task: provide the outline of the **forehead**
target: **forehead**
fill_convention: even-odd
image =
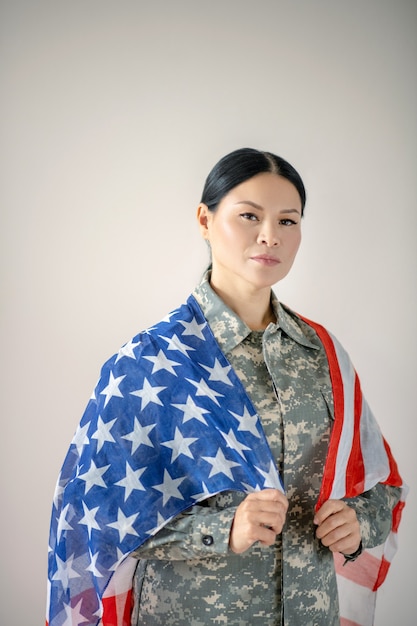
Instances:
[[[295,186],[288,180],[280,175],[268,172],[256,175],[233,188],[224,198],[220,204],[224,201],[229,204],[234,204],[249,201],[258,205],[264,209],[274,209],[291,208],[301,211],[301,200],[298,192]]]

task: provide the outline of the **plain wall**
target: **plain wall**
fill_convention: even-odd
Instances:
[[[33,626],[44,623],[48,531],[53,491],[68,446],[94,385],[102,363],[135,333],[158,320],[184,300],[203,272],[208,255],[197,229],[195,214],[205,177],[218,158],[237,147],[248,146],[274,151],[291,161],[303,175],[308,192],[303,245],[291,274],[276,289],[279,298],[301,313],[328,326],[348,349],[361,377],[363,388],[411,489],[400,534],[399,551],[379,596],[376,626],[415,625],[416,499],[415,491],[416,385],[416,39],[417,3],[413,0],[296,0],[265,0],[87,1],[4,0],[0,3],[1,243],[1,537],[0,625]]]

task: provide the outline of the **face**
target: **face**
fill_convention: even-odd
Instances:
[[[198,208],[198,217],[201,233],[210,243],[212,255],[212,284],[224,292],[231,293],[244,290],[253,292],[259,290],[268,289],[287,275],[293,263],[301,241],[301,200],[295,186],[284,178],[272,173],[261,173],[251,178],[232,189],[220,202],[215,212],[210,212],[203,203]]]

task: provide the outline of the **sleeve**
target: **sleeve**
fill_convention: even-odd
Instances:
[[[355,510],[360,526],[363,548],[372,548],[384,543],[390,533],[392,525],[392,513],[401,496],[401,488],[388,485],[379,483],[359,496],[345,499],[346,503]]]
[[[213,506],[195,505],[174,518],[151,538],[130,555],[138,559],[177,560],[202,559],[212,556],[226,555],[229,550],[229,535],[237,506],[218,508]]]

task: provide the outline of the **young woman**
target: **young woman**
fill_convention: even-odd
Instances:
[[[187,302],[155,326],[134,338],[107,362],[72,443],[58,482],[51,527],[49,624],[155,625],[301,626],[372,625],[375,591],[386,576],[404,499],[401,480],[395,462],[361,393],[359,382],[345,351],[324,328],[295,314],[278,300],[271,288],[289,273],[299,247],[306,195],[301,177],[287,161],[270,153],[243,148],[223,157],[208,175],[197,215],[201,234],[210,246],[211,266]]]

